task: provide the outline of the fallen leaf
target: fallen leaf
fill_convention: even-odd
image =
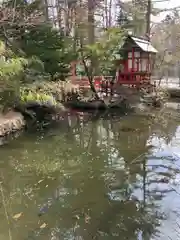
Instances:
[[[48,179],[52,179],[54,177],[50,176],[47,176]]]
[[[23,213],[22,212],[15,214],[13,217],[13,219],[17,220],[21,217]]]
[[[43,180],[42,179],[38,181],[38,184],[42,182]]]
[[[91,218],[89,217],[91,216],[85,215],[85,223],[87,223],[88,224]]]
[[[44,223],[40,226],[40,229],[42,229],[46,227],[47,225],[48,224]]]

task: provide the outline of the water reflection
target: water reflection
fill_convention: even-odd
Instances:
[[[9,239],[9,229],[13,239],[24,240],[35,239],[44,240],[49,239],[53,240],[64,239],[88,240],[97,239],[114,239],[131,240],[167,239],[173,235],[173,239],[178,239],[173,230],[163,225],[167,224],[175,229],[174,222],[177,218],[178,187],[176,183],[179,175],[178,157],[179,131],[177,122],[173,120],[162,119],[163,123],[156,119],[141,116],[111,117],[105,115],[101,118],[97,118],[89,114],[85,115],[75,113],[65,116],[64,121],[57,127],[36,136],[30,133],[23,136],[0,149],[1,153],[0,162],[1,166],[2,196],[5,200],[5,205],[1,201],[0,218],[1,222],[0,233],[2,239]],[[12,218],[15,213],[23,213],[17,221]],[[6,215],[7,210],[8,220]]]

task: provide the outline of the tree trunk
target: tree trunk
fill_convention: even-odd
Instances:
[[[95,5],[94,0],[88,0],[88,43],[89,45],[93,45],[95,41],[95,22],[94,15]],[[91,64],[90,71],[91,71],[95,70],[94,75],[97,69],[97,64],[98,64],[96,60],[96,59],[91,56]]]
[[[46,22],[50,21],[49,20],[48,6],[48,2],[49,1],[45,0],[43,2],[43,6],[44,10],[43,8],[44,12],[44,17]]]
[[[107,0],[105,0],[105,5],[104,3],[105,7],[105,29],[107,29],[109,25],[108,12],[108,4]]]
[[[58,26],[60,30],[62,27],[62,9],[60,5],[59,0],[56,0],[57,7],[56,8],[57,12],[57,16]]]
[[[149,41],[150,39],[150,29],[151,31],[150,27],[150,23],[151,9],[151,0],[148,0],[147,5],[146,20],[146,36]]]
[[[88,0],[88,44],[94,44],[95,35],[94,34],[94,26],[95,22],[94,17],[94,1],[92,0]]]
[[[109,26],[107,27],[111,27],[112,25],[112,0],[110,0],[109,5],[109,19],[108,23],[109,21]]]
[[[65,23],[64,32],[65,36],[67,36],[69,33],[69,9],[67,0],[64,0],[64,6],[65,4],[64,9],[64,25]]]
[[[91,89],[94,94],[96,99],[99,100],[100,100],[100,97],[99,97],[94,85],[93,81],[93,77],[91,73],[89,73],[89,70],[84,59],[83,53],[81,52],[82,61],[83,63],[86,75],[87,75],[90,86]]]
[[[94,94],[96,99],[99,100],[100,100],[99,96],[98,95],[93,82],[93,78],[91,74],[90,74],[87,66],[83,58],[83,63],[87,77],[88,77],[88,79],[91,89]]]

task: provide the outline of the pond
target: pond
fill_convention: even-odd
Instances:
[[[81,240],[104,239],[112,240],[117,239],[125,240],[174,239],[179,239],[180,231],[179,219],[180,215],[180,130],[180,121],[170,112],[164,115],[160,112],[153,116],[132,115],[121,117],[116,115],[97,117],[90,114],[73,113],[66,116],[57,125],[37,133],[31,131],[24,134],[17,139],[1,147],[0,152],[0,240]]]

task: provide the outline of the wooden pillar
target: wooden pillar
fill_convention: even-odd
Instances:
[[[134,73],[135,61],[135,52],[133,47],[132,49],[132,70],[133,74],[132,72],[131,79],[131,81],[134,81],[135,79],[135,75],[133,73]]]
[[[134,71],[134,48],[132,48],[132,71]]]
[[[77,76],[76,75],[76,62],[75,61],[71,63],[71,72],[73,77]]]
[[[140,58],[137,58],[137,71],[139,72],[140,71],[139,68]]]

